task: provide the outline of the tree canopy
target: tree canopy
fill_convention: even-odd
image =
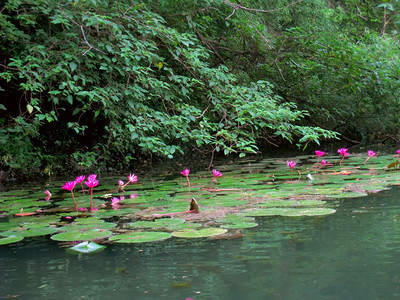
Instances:
[[[20,173],[27,169],[32,173],[57,172],[68,166],[111,166],[128,165],[140,158],[172,158],[195,150],[213,155],[217,153],[244,155],[257,152],[261,144],[279,145],[286,140],[301,147],[339,137],[349,140],[370,141],[389,134],[394,136],[399,123],[398,78],[399,68],[397,30],[398,3],[385,1],[261,0],[237,1],[220,0],[190,1],[160,1],[40,0],[36,1],[8,0],[0,9],[1,42],[0,63],[1,92],[0,115],[0,169]]]

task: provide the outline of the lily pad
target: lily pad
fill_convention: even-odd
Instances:
[[[211,199],[206,199],[200,200],[198,201],[199,205],[203,206],[214,207],[229,207],[245,205],[249,202],[246,201],[237,199],[227,199],[224,197],[225,199],[220,199],[216,197]]]
[[[192,229],[187,229],[179,231],[172,232],[173,237],[186,238],[201,238],[219,235],[223,234],[227,232],[227,229],[210,227],[211,228],[198,229],[200,230]]]
[[[22,240],[25,237],[14,235],[12,235],[7,237],[1,238],[0,239],[0,245],[4,245],[14,243]]]
[[[256,206],[261,207],[301,207],[308,206],[322,206],[326,203],[325,201],[315,200],[301,200],[297,201],[291,200],[271,200],[261,203],[255,204]]]
[[[53,234],[59,231],[59,229],[54,227],[39,227],[35,228],[28,228],[30,229],[22,228],[17,228],[13,230],[3,232],[0,234],[7,236],[11,236],[15,235],[24,237],[43,236],[51,234]]]
[[[234,229],[239,229],[250,228],[258,226],[258,223],[252,222],[236,222],[238,223],[226,224],[221,225],[221,228]]]
[[[171,237],[171,234],[167,232],[130,232],[132,233],[116,235],[109,238],[109,240],[118,243],[142,243],[160,241],[167,239]]]
[[[332,208],[302,208],[304,209],[296,208],[266,208],[264,209],[254,210],[245,212],[244,215],[257,217],[258,216],[316,216],[327,215],[332,214],[336,212],[336,210]]]
[[[56,235],[51,236],[51,239],[57,241],[78,241],[93,240],[108,237],[112,235],[112,232],[107,230],[95,229],[91,229],[82,232],[80,231],[72,231],[55,234]]]

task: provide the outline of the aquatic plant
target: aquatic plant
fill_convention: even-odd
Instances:
[[[121,180],[118,181],[119,186],[118,187],[117,191],[124,191],[122,192],[126,191],[124,189],[128,184],[137,182],[138,180],[137,176],[134,174],[129,174],[128,177],[128,182],[125,183]]]
[[[342,158],[340,162],[339,165],[342,165],[343,162],[345,157],[349,155],[348,150],[347,148],[341,148],[336,151],[342,156]]]
[[[44,199],[47,201],[49,201],[51,199],[52,195],[50,191],[48,190],[47,189],[44,193],[48,196]]]
[[[85,194],[85,191],[83,185],[83,181],[85,180],[85,176],[83,175],[79,175],[81,176],[77,176],[75,180],[75,182],[80,184],[81,185],[82,193]]]
[[[368,156],[364,162],[364,164],[366,164],[368,160],[372,157],[376,155],[376,153],[372,150],[368,150],[367,155],[368,153]]]
[[[290,179],[291,180],[292,180],[293,170],[293,169],[297,164],[296,162],[292,161],[288,161],[287,164],[288,168],[289,166],[291,170]]]
[[[220,235],[222,229],[229,230],[218,238],[229,238],[259,224],[254,217],[279,215],[287,217],[328,215],[334,213],[338,204],[326,199],[359,197],[384,189],[400,181],[400,172],[388,172],[387,160],[394,155],[384,155],[374,158],[373,173],[357,166],[366,159],[357,155],[353,159],[355,166],[344,171],[339,169],[325,170],[313,174],[314,180],[299,180],[290,184],[284,184],[289,176],[287,166],[295,167],[294,160],[313,161],[313,156],[295,158],[291,164],[277,162],[276,158],[264,159],[258,162],[244,160],[236,165],[226,165],[227,175],[222,184],[236,187],[227,189],[211,189],[214,193],[207,192],[207,172],[199,173],[199,180],[206,188],[192,189],[189,194],[185,184],[183,187],[174,180],[165,180],[164,174],[147,180],[132,194],[128,193],[115,196],[115,182],[117,178],[102,178],[102,190],[104,194],[91,199],[92,204],[89,215],[85,206],[89,196],[74,197],[79,208],[76,214],[63,209],[69,205],[70,199],[60,201],[55,197],[54,203],[37,200],[43,197],[43,190],[29,191],[23,190],[0,192],[0,198],[2,213],[20,217],[11,218],[9,222],[0,222],[0,244],[15,243],[27,236],[50,235],[52,239],[60,241],[94,241],[98,243],[133,243],[159,241],[173,236],[183,238],[207,238],[211,232],[201,230],[209,229]],[[96,175],[90,175],[88,179],[92,196],[98,183]],[[65,184],[66,189],[73,192],[77,180]],[[212,170],[213,182],[222,176],[221,172]],[[188,198],[198,198],[198,206],[193,200],[189,209]],[[319,166],[332,165],[323,159]],[[304,169],[312,169],[311,164]],[[61,186],[58,181],[53,186]],[[131,173],[130,180],[135,181]],[[126,220],[135,220],[128,224]],[[49,184],[49,191],[54,187]]]
[[[118,182],[119,187],[118,185],[117,192],[120,190],[124,192],[123,185],[124,187],[124,181],[120,180]]]
[[[316,165],[317,164],[318,166],[320,158],[326,153],[324,151],[316,150],[315,153],[317,156],[318,157]]]
[[[190,170],[191,169],[186,169],[180,172],[180,174],[184,176],[185,178],[186,176],[187,183],[189,188],[191,186],[189,178]]]
[[[212,170],[213,176],[213,177],[208,187],[208,189],[209,191],[213,182],[218,183],[217,179],[215,178],[222,177],[222,173],[218,171],[215,169]]]
[[[88,180],[85,182],[84,182],[87,187],[88,185],[90,196],[90,210],[93,211],[93,191],[94,187],[96,187],[99,183],[100,182],[96,179],[97,177],[97,175],[93,174],[88,176]]]
[[[63,189],[68,190],[71,192],[72,197],[76,213],[77,211],[78,213],[78,206],[75,200],[74,194],[73,191],[74,187],[75,189],[76,181],[69,181],[71,182],[66,182],[62,187]]]

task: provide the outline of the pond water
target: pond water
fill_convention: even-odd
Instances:
[[[0,246],[0,298],[39,299],[134,299],[260,299],[394,299],[400,297],[400,216],[399,189],[396,185],[391,189],[360,198],[336,199],[339,203],[336,214],[318,217],[257,217],[258,227],[242,230],[243,236],[231,240],[186,239],[173,238],[162,242],[141,244],[110,244],[102,253],[71,255],[56,242],[44,237],[31,238],[15,244]]]

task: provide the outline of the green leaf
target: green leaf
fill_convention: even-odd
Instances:
[[[161,241],[167,239],[171,237],[171,234],[166,232],[130,232],[132,233],[117,235],[113,236],[108,239],[111,241],[113,241],[117,243],[141,243],[150,242]]]
[[[211,228],[199,229],[201,230],[191,229],[187,229],[179,231],[175,231],[171,233],[174,237],[185,238],[202,238],[220,235],[226,233],[228,229],[209,227]]]
[[[28,104],[26,107],[28,112],[29,112],[30,115],[33,111],[33,109],[32,105]]]
[[[73,72],[76,70],[76,69],[78,65],[74,62],[71,62],[69,65],[72,73]]]
[[[4,238],[0,238],[0,245],[4,245],[17,242],[22,240],[25,237],[14,235],[9,236]]]
[[[68,103],[72,105],[73,103],[73,96],[72,95],[68,95],[67,98]]]

